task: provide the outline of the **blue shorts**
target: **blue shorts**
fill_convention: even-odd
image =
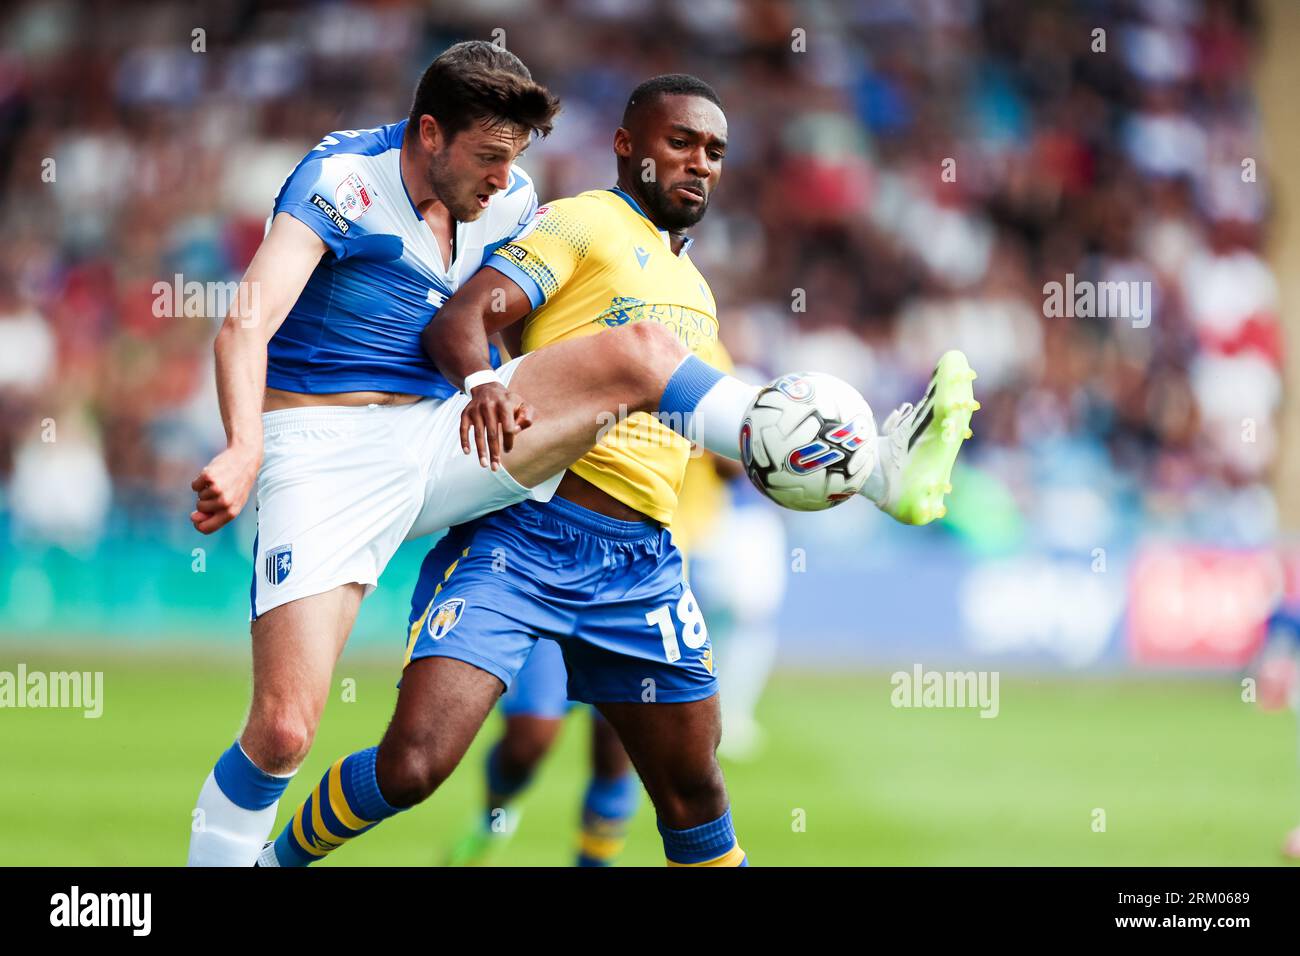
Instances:
[[[546,503],[526,501],[452,529],[425,558],[413,597],[406,661],[440,655],[466,661],[495,675],[509,688],[540,637],[559,642],[568,674],[568,699],[585,702],[687,702],[711,697],[717,690],[712,650],[703,616],[685,579],[682,559],[667,530],[652,521],[629,522],[608,518],[559,498]]]
[[[564,718],[575,705],[568,697],[567,688],[568,677],[561,646],[555,640],[539,639],[534,642],[533,650],[500,701],[501,710],[507,716],[524,715],[552,719]]]

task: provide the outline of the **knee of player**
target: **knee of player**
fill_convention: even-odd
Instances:
[[[629,397],[642,404],[657,401],[666,381],[685,355],[686,348],[675,335],[663,326],[653,322],[638,322],[626,325],[605,335],[605,367],[615,375],[621,383],[632,388]]]
[[[715,819],[725,811],[728,801],[722,773],[715,761],[709,767],[683,768],[673,774],[659,801],[664,806],[657,806],[657,811],[666,824],[675,828],[688,828]]]
[[[286,708],[273,710],[251,719],[244,735],[244,746],[254,763],[268,773],[279,774],[291,772],[299,766],[309,750],[314,736],[314,728],[309,720],[293,709]]]
[[[455,762],[447,759],[429,747],[416,742],[386,738],[379,748],[376,769],[380,792],[393,807],[410,807],[428,798],[447,778],[455,767]]]

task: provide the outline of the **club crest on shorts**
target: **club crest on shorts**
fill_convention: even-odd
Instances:
[[[438,640],[445,636],[459,621],[465,607],[465,600],[458,598],[446,600],[431,612],[427,626],[428,633],[433,640]]]
[[[265,574],[266,578],[271,585],[280,585],[290,575],[292,568],[292,544],[287,544],[272,549],[266,553],[264,560]]]

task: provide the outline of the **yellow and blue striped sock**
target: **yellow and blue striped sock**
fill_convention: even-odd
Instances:
[[[304,866],[317,861],[350,840],[404,809],[392,807],[380,793],[375,770],[377,747],[371,747],[335,761],[274,842],[274,860],[281,866]]]
[[[636,775],[630,770],[617,778],[605,779],[593,776],[587,788],[584,799],[579,849],[576,865],[582,867],[611,866],[625,846],[628,824],[636,809],[639,797],[639,787]]]
[[[668,866],[744,867],[748,865],[747,856],[737,843],[729,807],[719,819],[691,828],[678,831],[667,827],[659,820],[658,828],[663,840]]]

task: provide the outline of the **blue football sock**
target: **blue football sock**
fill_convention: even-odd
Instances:
[[[587,788],[584,800],[579,850],[577,866],[610,866],[625,847],[628,824],[638,805],[640,789],[636,775],[631,770],[614,779],[592,778]]]
[[[712,367],[694,355],[687,355],[669,379],[659,403],[658,417],[661,423],[686,438],[717,454],[735,460],[740,459],[740,430],[746,413],[759,391],[758,387],[749,385]]]
[[[692,828],[677,830],[666,827],[660,820],[658,824],[669,866],[747,866],[747,857],[736,841],[729,807],[719,819]]]

